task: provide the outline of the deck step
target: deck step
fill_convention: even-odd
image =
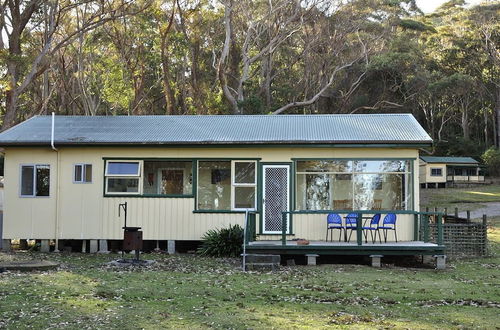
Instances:
[[[247,270],[274,270],[278,268],[280,264],[281,260],[280,255],[258,254],[246,254],[246,258],[245,262]]]

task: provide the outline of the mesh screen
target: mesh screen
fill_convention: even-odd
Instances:
[[[264,205],[265,217],[264,221],[265,223],[264,230],[267,232],[282,232],[282,212],[288,210],[288,168],[282,168],[270,167],[265,169],[265,207]]]

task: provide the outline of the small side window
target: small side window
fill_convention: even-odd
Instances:
[[[431,168],[431,176],[442,176],[442,169],[440,168]]]
[[[21,165],[21,189],[20,193],[21,197],[48,197],[50,190],[50,165],[34,164],[36,165]]]
[[[74,183],[88,183],[92,182],[92,164],[75,164],[74,167],[74,177],[73,179]]]

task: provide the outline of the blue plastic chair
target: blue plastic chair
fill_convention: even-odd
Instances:
[[[365,243],[367,243],[367,239],[368,233],[369,230],[372,239],[372,243],[375,243],[378,232],[379,237],[379,241],[381,244],[381,239],[379,229],[379,223],[381,218],[381,214],[375,214],[371,219],[369,225],[370,226],[363,226],[363,232],[365,239]]]
[[[345,226],[345,230],[351,230],[349,237],[346,241],[349,242],[351,238],[352,232],[353,230],[354,232],[357,228],[357,222],[358,214],[356,213],[348,213],[350,214],[346,215],[345,220],[346,225]],[[345,234],[347,237],[347,232]]]
[[[396,222],[397,219],[396,214],[390,213],[384,217],[383,221],[382,226],[378,227],[378,228],[383,230],[384,234],[384,240],[385,244],[387,242],[388,230],[393,230],[394,232],[396,243],[397,241]]]
[[[329,213],[327,217],[327,226],[326,241],[328,241],[328,233],[330,230],[330,241],[333,241],[333,230],[336,229],[340,230],[339,239],[340,242],[342,235],[343,230],[344,232],[344,228],[342,225],[342,220],[341,216],[335,213]]]

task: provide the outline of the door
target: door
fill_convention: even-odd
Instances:
[[[263,165],[263,233],[268,234],[282,234],[282,212],[290,210],[289,200],[290,200],[289,188],[290,184],[290,165]],[[287,234],[289,231],[289,217],[287,214]]]

